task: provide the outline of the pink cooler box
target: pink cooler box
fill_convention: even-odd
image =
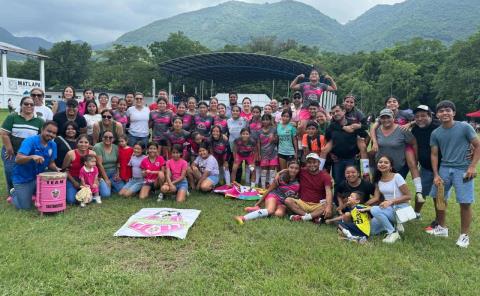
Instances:
[[[37,187],[35,199],[35,205],[41,214],[46,213],[54,213],[66,210],[66,173],[46,172],[37,174]]]

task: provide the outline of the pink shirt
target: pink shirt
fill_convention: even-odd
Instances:
[[[171,172],[171,181],[174,181],[180,178],[182,174],[182,171],[187,169],[188,165],[188,164],[184,159],[180,158],[178,161],[172,160],[174,159],[170,159],[166,162],[166,166]]]
[[[95,166],[93,167],[89,170],[88,171],[84,165],[80,170],[79,174],[79,178],[84,180],[85,185],[89,185],[92,192],[93,193],[98,193],[99,190],[98,185],[94,187],[95,181],[98,176],[98,168]]]
[[[165,165],[165,161],[163,157],[162,156],[158,156],[153,163],[150,161],[149,157],[145,157],[142,161],[140,165],[141,169],[146,170],[157,172],[159,172],[164,165]],[[145,175],[144,179],[146,183],[154,183],[158,178],[158,174],[156,173],[150,173]]]

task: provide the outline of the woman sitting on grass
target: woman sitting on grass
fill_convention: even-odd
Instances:
[[[254,207],[248,207],[244,209],[249,212],[249,213],[244,216],[237,216],[233,218],[240,224],[244,224],[245,221],[267,217],[273,215],[277,217],[283,217],[286,213],[286,207],[283,203],[287,197],[297,197],[300,187],[298,176],[300,169],[299,164],[295,161],[290,161],[286,171],[280,173],[279,177],[272,183],[262,197],[262,199],[257,202]],[[266,208],[260,210],[260,205],[264,203]]]
[[[198,151],[199,154],[190,167],[187,171],[190,187],[193,190],[200,190],[204,192],[210,192],[219,181],[219,168],[217,160],[213,156],[209,154],[209,147],[207,143],[200,143]]]
[[[186,174],[188,167],[188,163],[182,158],[181,158],[183,150],[182,146],[178,145],[174,145],[171,150],[172,159],[169,159],[166,164],[166,180],[165,184],[161,188],[161,192],[164,194],[171,194],[176,193],[176,202],[185,202],[188,189],[188,183],[186,178]]]

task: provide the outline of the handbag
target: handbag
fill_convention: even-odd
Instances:
[[[399,208],[398,206],[396,209],[394,205],[394,208],[395,216],[397,224],[402,224],[409,221],[416,219],[416,214],[412,206],[410,205],[403,207]],[[394,200],[396,197],[396,188],[394,188]]]

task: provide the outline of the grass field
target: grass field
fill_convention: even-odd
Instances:
[[[423,221],[408,222],[403,240],[393,245],[384,245],[378,237],[363,246],[339,240],[334,227],[309,223],[296,223],[274,218],[255,221],[238,227],[231,217],[241,213],[243,208],[251,203],[228,200],[216,195],[192,194],[185,204],[177,205],[171,199],[158,204],[154,199],[143,201],[114,197],[107,199],[100,205],[90,205],[86,208],[69,207],[64,214],[41,217],[35,211],[19,212],[5,202],[5,188],[2,167],[0,213],[0,295],[160,295],[165,294],[190,295],[300,295],[314,294],[323,295],[480,295],[476,285],[480,273],[479,228],[474,216],[470,247],[466,250],[456,247],[455,242],[459,234],[459,212],[457,204],[450,205],[447,221],[450,229],[450,238],[435,238],[423,233],[422,228],[432,220],[433,212],[430,198],[424,210]],[[202,213],[185,240],[158,238],[146,239],[116,238],[112,235],[132,214],[142,208],[158,206],[200,209]],[[480,209],[474,206],[475,217]],[[6,114],[2,112],[0,117],[2,122]]]

